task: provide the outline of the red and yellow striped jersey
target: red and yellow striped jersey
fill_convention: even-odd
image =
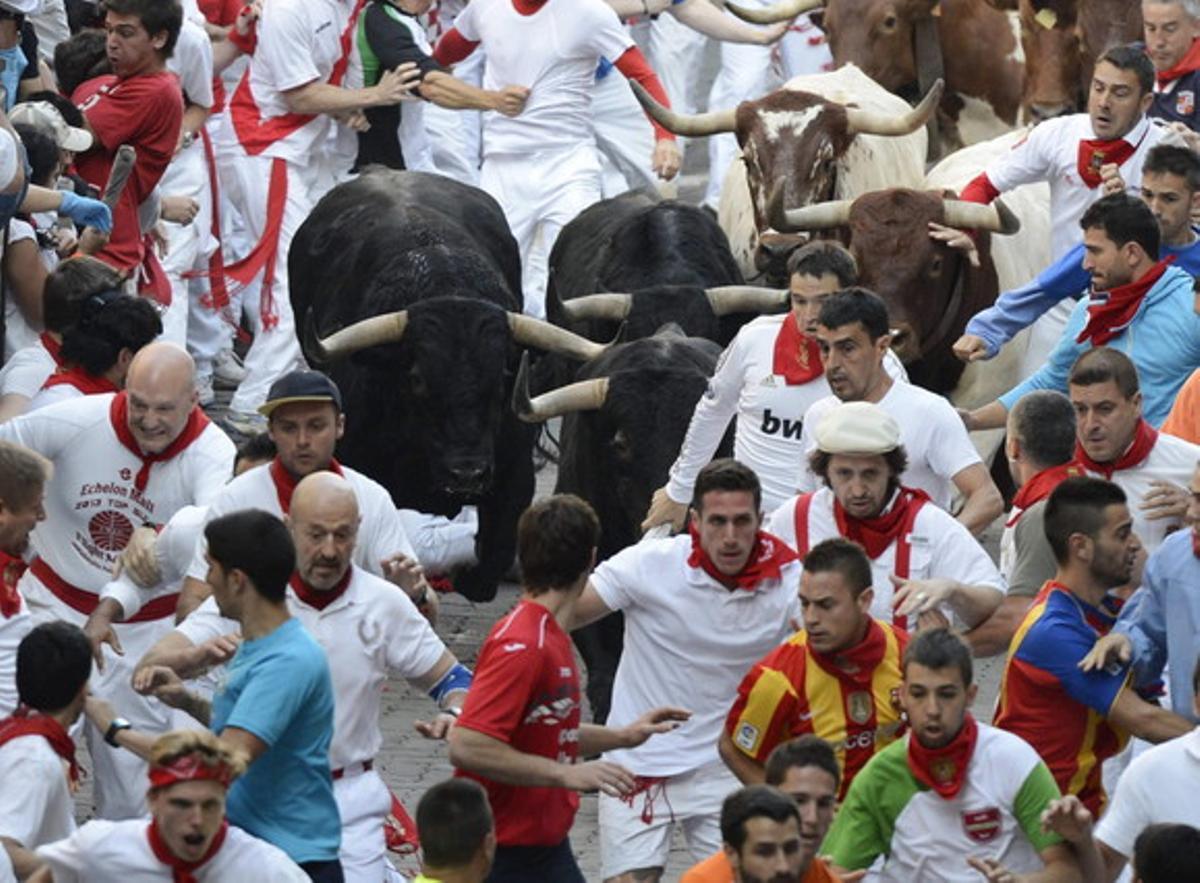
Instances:
[[[1082,672],[1077,664],[1089,652],[1099,636],[1107,633],[1116,618],[1109,612],[1091,606],[1062,586],[1052,582],[1041,592],[1013,638],[1002,682],[995,726],[1013,732],[1034,747],[1050,769],[1064,794],[1075,794],[1098,818],[1106,800],[1101,780],[1102,761],[1120,752],[1128,739],[1128,733],[1107,722],[1108,711],[1128,682],[1128,669]]]
[[[778,744],[809,732],[833,744],[842,772],[840,800],[855,775],[876,752],[896,739],[902,728],[898,698],[902,674],[901,658],[909,636],[902,629],[880,620],[872,620],[866,637],[850,654],[865,661],[851,674],[808,646],[806,631],[800,631],[754,666],[740,684],[737,698],[726,719],[726,730],[735,747],[762,764]]]

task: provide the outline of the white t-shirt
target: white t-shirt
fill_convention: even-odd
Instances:
[[[1155,746],[1135,757],[1119,780],[1113,797],[1095,832],[1095,837],[1128,858],[1132,858],[1134,842],[1144,828],[1154,823],[1177,823],[1200,827],[1200,729]]]
[[[58,383],[53,386],[40,389],[32,398],[26,413],[38,410],[49,405],[78,399],[83,397],[85,393],[68,383]]]
[[[968,585],[983,585],[995,587],[997,593],[1003,593],[1006,584],[989,555],[964,526],[943,509],[928,503],[918,511],[909,540],[910,546],[909,579],[949,578]],[[888,576],[895,572],[896,542],[871,561],[874,595],[871,616],[892,622],[892,599],[896,590]],[[808,549],[824,540],[839,536],[833,508],[834,494],[828,487],[814,492],[808,514]],[[763,528],[796,548],[795,510],[799,497],[793,497],[769,515]]]
[[[753,591],[727,589],[700,569],[686,564],[693,544],[688,534],[664,539],[647,538],[599,564],[589,580],[607,607],[625,613],[624,646],[615,679],[608,726],[621,728],[653,708],[666,705],[682,706],[692,711],[692,718],[672,732],[655,736],[637,748],[607,751],[606,758],[642,776],[672,776],[698,768],[717,759],[717,743],[728,710],[747,671],[792,632],[791,620],[798,617],[799,561],[784,565],[780,579],[763,581]]]
[[[1114,472],[1111,479],[1126,493],[1134,529],[1148,554],[1153,554],[1170,532],[1183,526],[1184,522],[1178,518],[1148,520],[1140,507],[1143,498],[1151,489],[1151,482],[1158,480],[1170,482],[1184,489],[1188,488],[1193,474],[1200,461],[1200,446],[1164,433],[1160,433],[1147,459],[1135,467]]]
[[[118,578],[107,582],[100,593],[101,598],[112,598],[121,604],[126,619],[133,616],[147,603],[160,596],[178,592],[194,553],[198,537],[202,535],[207,506],[185,506],[176,512],[155,540],[154,552],[161,579],[156,585],[145,588],[138,585],[124,569]]]
[[[525,108],[516,119],[492,111],[484,114],[483,152],[485,156],[500,155],[528,156],[547,151],[561,151],[593,141],[594,126],[591,108],[595,74],[601,56],[614,62],[634,44],[613,10],[601,0],[549,0],[530,16],[518,13],[510,0],[472,0],[455,21],[455,27],[468,41],[479,41],[486,57],[482,88],[495,91],[511,84],[531,89]]]
[[[209,423],[192,443],[170,459],[151,464],[145,490],[137,491],[134,481],[144,462],[119,440],[110,415],[114,394],[99,394],[53,405],[0,424],[0,437],[35,450],[54,462],[54,475],[47,487],[45,506],[47,517],[32,533],[32,548],[62,579],[83,590],[98,593],[110,578],[112,566],[136,527],[146,524],[165,524],[183,505],[205,505],[220,491],[232,469],[235,448],[217,424]],[[28,570],[19,584],[23,593],[44,592],[40,581]]]
[[[187,102],[211,109],[214,101],[212,86],[213,76],[212,44],[202,26],[185,17],[175,47],[166,65],[168,70],[176,74]]]
[[[148,821],[144,818],[120,821],[93,820],[84,825],[68,838],[38,848],[37,855],[49,864],[56,883],[170,883],[174,878],[172,869],[160,862],[151,850],[147,833]],[[231,825],[221,849],[206,864],[191,872],[200,883],[224,883],[251,878],[258,883],[308,883],[310,878],[282,850]]]
[[[809,407],[832,393],[824,374],[807,383],[789,386],[783,377],[773,373],[775,341],[788,314],[758,317],[743,327],[722,354],[705,393],[697,405],[678,457],[672,466],[666,494],[677,503],[690,503],[698,473],[708,463],[719,446],[731,418],[736,417],[734,457],[753,469],[761,482],[764,512],[772,511],[796,492],[796,470],[802,455],[802,429]],[[890,350],[885,358],[885,368],[893,378],[907,379],[903,366]]]
[[[75,831],[74,802],[69,786],[65,763],[42,736],[30,735],[16,738],[0,746],[0,812],[0,836],[14,839],[30,850],[69,836]]]
[[[0,719],[11,714],[18,704],[18,695],[15,681],[17,652],[20,643],[33,627],[34,624],[27,604],[21,599],[20,609],[8,619],[0,615]]]
[[[982,462],[960,417],[946,399],[912,384],[893,382],[889,390],[877,404],[897,421],[900,427],[900,438],[908,457],[908,467],[900,478],[903,485],[924,490],[938,507],[949,510],[954,490],[953,477],[963,469]],[[841,402],[832,395],[812,405],[805,421],[802,436],[803,460],[799,470],[798,491],[804,493],[818,489],[823,483],[807,466],[808,455],[816,448],[814,432],[822,417]]]
[[[337,0],[271,0],[263,9],[257,28],[257,46],[245,75],[262,123],[269,128],[273,120],[291,113],[282,93],[313,82],[328,82],[342,54],[342,35],[348,25],[354,4]],[[280,158],[301,166],[308,165],[311,151],[322,149],[335,123],[327,114],[317,114],[297,130],[282,133],[261,155]],[[231,97],[231,115],[237,119],[242,113]]]
[[[5,299],[4,308],[5,323],[4,350],[5,356],[12,356],[21,350],[33,344],[37,339],[39,331],[28,323],[19,307],[10,286]],[[8,242],[10,246],[20,241],[35,239],[34,229],[25,221],[15,217],[9,220],[9,231]],[[1,256],[4,249],[0,249]]]
[[[353,561],[371,573],[382,575],[381,561],[398,553],[417,558],[389,492],[379,484],[356,470],[342,466],[344,477],[354,490],[361,518]],[[285,515],[279,499],[279,494],[270,472],[270,464],[263,464],[249,470],[221,487],[208,509],[205,523],[219,516],[247,508],[261,509],[282,519]],[[203,581],[207,572],[205,556],[206,547],[201,534],[197,541],[191,565],[186,572],[188,577]]]
[[[32,400],[49,377],[57,368],[58,364],[55,359],[45,347],[41,340],[36,338],[33,343],[17,351],[0,370],[0,395],[17,394]]]
[[[987,177],[994,187],[1003,193],[1024,184],[1046,181],[1050,188],[1050,206],[1052,227],[1051,258],[1055,261],[1083,240],[1079,222],[1087,208],[1103,195],[1103,188],[1089,189],[1080,179],[1077,171],[1079,142],[1096,138],[1088,113],[1078,113],[1045,121],[1039,124],[1005,156],[986,169]],[[1142,167],[1148,152],[1168,135],[1168,131],[1144,116],[1123,139],[1138,148],[1119,168],[1128,193],[1139,194],[1142,176]]]
[[[378,715],[383,687],[389,675],[413,679],[429,673],[447,648],[401,589],[355,566],[352,579],[344,594],[321,611],[301,602],[289,586],[286,597],[289,613],[298,618],[327,653],[335,697],[334,730],[330,750],[331,768],[337,769],[374,758],[383,744]],[[196,646],[212,638],[241,631],[238,621],[222,617],[211,596],[174,629]]]

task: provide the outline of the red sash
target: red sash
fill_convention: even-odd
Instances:
[[[277,497],[282,511],[285,515],[289,513],[291,500],[299,480],[293,476],[282,464],[280,459],[277,455],[268,466],[269,473],[277,492]],[[343,470],[336,459],[331,458],[326,470],[341,476],[345,476]]]
[[[197,862],[188,862],[173,854],[158,832],[157,823],[153,820],[147,828],[147,835],[150,847],[156,858],[171,869],[173,883],[198,883],[193,872],[212,859],[224,843],[228,830],[228,822],[223,820],[221,826],[215,835],[209,848]]]
[[[929,749],[921,744],[915,731],[910,732],[908,743],[908,764],[915,778],[933,790],[944,799],[951,799],[957,795],[965,782],[966,774],[978,738],[978,726],[972,715],[967,711],[960,731],[948,745],[938,749]]]
[[[59,722],[51,717],[39,714],[31,714],[31,709],[21,704],[11,716],[0,721],[0,747],[16,738],[31,735],[39,735],[46,739],[52,748],[69,766],[69,778],[72,783],[78,782],[80,773],[75,754],[75,744],[67,732]]]
[[[782,322],[774,344],[772,373],[784,377],[788,386],[805,384],[822,375],[823,367],[820,357],[820,349],[817,341],[800,330],[795,315],[790,312]]]
[[[56,372],[48,377],[42,388],[47,389],[60,385],[68,385],[76,389],[85,395],[119,392],[119,388],[104,377],[99,377],[88,374],[78,368],[66,368],[60,367]]]
[[[1125,285],[1115,287],[1105,292],[1093,294],[1087,308],[1088,320],[1076,339],[1077,344],[1090,340],[1093,346],[1103,346],[1127,328],[1132,322],[1149,290],[1158,282],[1174,259],[1175,255],[1170,255],[1157,263],[1138,279]],[[1096,299],[1098,294],[1108,296],[1102,300]]]
[[[1082,182],[1090,189],[1094,189],[1101,184],[1100,168],[1109,163],[1121,165],[1135,153],[1149,131],[1148,127],[1136,144],[1132,144],[1124,138],[1108,139],[1081,139],[1078,144],[1077,153],[1077,172]]]
[[[764,531],[759,530],[747,561],[740,573],[733,577],[736,589],[753,591],[761,581],[780,578],[782,567],[799,557],[783,541]],[[692,542],[692,550],[687,561],[688,566],[700,568],[711,577],[724,585],[732,578],[721,573],[700,544],[699,535],[694,526],[689,526]]]
[[[17,614],[21,608],[22,600],[17,588],[17,583],[27,567],[23,559],[0,550],[0,618],[8,619]]]
[[[1158,431],[1145,420],[1140,419],[1133,442],[1117,460],[1110,463],[1099,463],[1091,459],[1081,444],[1076,443],[1075,459],[1087,470],[1103,475],[1105,479],[1111,480],[1115,472],[1136,467],[1146,460],[1152,451],[1158,436]]]
[[[203,433],[211,421],[198,406],[193,406],[186,423],[177,437],[160,453],[144,454],[128,426],[128,402],[127,395],[123,390],[113,398],[110,408],[110,420],[117,437],[123,446],[141,460],[142,464],[135,478],[135,488],[139,491],[144,491],[149,479],[150,469],[156,463],[171,459],[184,450]]]
[[[1042,500],[1047,498],[1060,483],[1068,478],[1081,476],[1085,474],[1083,467],[1073,461],[1043,470],[1037,473],[1022,486],[1014,497],[1011,514],[1005,526],[1012,527],[1018,522],[1025,511]]]
[[[310,588],[302,579],[298,573],[294,572],[289,580],[289,584],[299,599],[305,604],[318,610],[323,610],[344,594],[351,580],[353,572],[353,565],[347,567],[345,574],[331,590],[325,591],[320,591]]]
[[[44,331],[39,335],[39,339],[45,349],[50,355],[58,367],[62,365],[60,352],[61,348],[61,344],[53,338],[49,332]]]
[[[1156,82],[1161,87],[1167,85],[1173,81],[1187,74],[1200,69],[1200,39],[1194,39],[1186,54],[1177,64],[1170,68],[1162,71],[1156,71]]]
[[[898,522],[893,539],[896,545],[894,572],[899,579],[908,579],[911,561],[911,544],[909,539],[919,511],[930,498],[922,491],[902,488],[900,492],[910,491],[915,495],[909,500],[898,499],[892,510],[893,514],[903,504],[903,516]],[[802,559],[807,555],[809,548],[809,527],[808,523],[813,493],[798,496],[794,513],[794,526],[796,537],[796,549]],[[893,624],[900,629],[908,629],[907,616],[893,616]],[[848,536],[839,525],[839,533],[849,539],[858,541],[856,537]],[[872,558],[885,551],[890,542]]]
[[[40,557],[34,560],[29,567],[30,572],[53,594],[66,605],[86,616],[90,616],[99,604],[100,598],[96,593],[78,587],[66,581]],[[139,623],[163,619],[174,615],[179,599],[179,592],[155,598],[147,603],[134,615],[125,619],[124,623]]]

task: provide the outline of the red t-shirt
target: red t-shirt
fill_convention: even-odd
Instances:
[[[119,146],[127,143],[135,148],[138,158],[113,215],[113,228],[108,245],[96,255],[121,271],[141,265],[144,254],[137,209],[158,183],[172,158],[182,125],[183,97],[176,75],[166,70],[119,80],[114,74],[96,77],[80,85],[71,98],[84,114],[98,141],[97,146],[76,158],[77,171],[87,182],[102,190],[107,182],[113,159]]]
[[[227,27],[233,25],[241,9],[246,5],[245,0],[198,0],[197,4],[200,11],[210,24],[222,27]],[[225,107],[226,94],[223,81],[219,73],[213,77],[213,95],[214,101],[210,113],[215,114],[222,112]]]
[[[573,764],[577,760],[580,716],[579,681],[571,641],[548,610],[536,603],[524,601],[493,627],[481,649],[459,725],[507,743],[519,751]],[[576,792],[558,788],[511,786],[460,771],[456,775],[477,779],[486,789],[495,819],[497,843],[502,846],[551,846],[560,843],[569,833],[580,802]]]

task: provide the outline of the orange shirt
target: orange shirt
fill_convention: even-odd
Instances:
[[[725,853],[721,851],[687,870],[681,878],[680,883],[734,883],[733,870]],[[814,858],[800,883],[840,883],[840,878],[832,872],[821,858]]]
[[[1200,444],[1200,369],[1196,369],[1190,376],[1179,391],[1168,417],[1161,427],[1161,431],[1193,443]]]

